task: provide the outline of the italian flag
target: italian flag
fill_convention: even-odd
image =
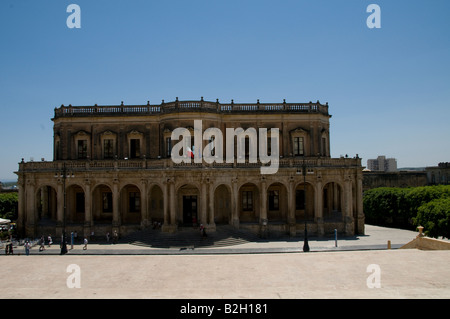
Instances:
[[[188,145],[187,150],[188,155],[190,158],[194,158],[194,153]]]

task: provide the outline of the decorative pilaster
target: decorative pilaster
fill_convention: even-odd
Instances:
[[[288,200],[288,215],[289,233],[291,237],[295,237],[296,235],[296,228],[295,207],[295,188],[294,177],[290,175],[289,179]]]
[[[120,226],[120,221],[119,200],[119,196],[120,198],[119,189],[119,182],[118,178],[114,178],[113,185],[112,199],[113,203],[113,213],[112,228],[113,234],[115,230],[116,231],[120,234],[119,230]]]
[[[175,209],[176,205],[175,182],[174,177],[167,177],[165,180],[165,185],[163,193],[164,193],[164,223],[162,227],[162,231],[172,233],[177,230],[176,217],[176,211]]]
[[[84,236],[88,237],[91,233],[91,227],[93,226],[92,205],[91,183],[89,179],[85,179],[85,218],[83,230]]]
[[[26,224],[26,233],[29,235],[36,237],[36,220],[37,220],[36,216],[35,201],[36,203],[35,196],[35,184],[34,180],[27,180],[26,185],[26,216],[25,220]]]
[[[231,204],[232,212],[232,216],[231,225],[238,229],[239,229],[239,223],[240,225],[239,218],[239,207],[238,203],[239,193],[237,182],[238,184],[238,177],[233,177],[231,183],[232,181],[232,190],[231,199],[232,203]]]
[[[215,219],[214,204],[214,186],[211,180],[209,180],[209,211],[208,226],[208,230],[213,231],[217,230],[216,229]]]
[[[362,235],[365,233],[364,228],[365,218],[363,210],[363,180],[362,171],[359,171],[357,175],[356,197],[356,206],[357,211],[355,223],[356,223],[356,233],[360,235]]]
[[[210,179],[203,179],[201,185],[201,192],[200,199],[201,199],[199,224],[203,224],[205,227],[207,224],[207,184],[209,180]]]
[[[142,187],[141,196],[141,227],[144,228],[149,226],[150,224],[149,218],[148,213],[149,215],[148,208],[148,183],[146,179],[142,179],[141,182]]]
[[[315,200],[315,221],[317,225],[317,235],[321,237],[324,236],[324,231],[323,210],[323,198],[322,181],[322,177],[320,172],[318,172],[317,175],[316,185]]]
[[[261,194],[260,199],[261,197],[260,208],[260,234],[261,238],[267,238],[268,236],[268,226],[267,205],[267,190],[265,176],[261,176],[261,182],[260,186],[261,190]]]
[[[352,203],[352,180],[351,175],[346,175],[344,179],[344,197],[345,201],[344,222],[344,229],[345,235],[350,236],[354,234],[354,227]]]

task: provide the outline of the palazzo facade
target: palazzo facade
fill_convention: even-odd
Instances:
[[[54,161],[22,161],[17,172],[19,189],[19,212],[18,227],[25,236],[60,235],[64,229],[86,235],[93,233],[100,236],[116,231],[122,236],[161,222],[161,231],[176,232],[178,227],[202,224],[210,231],[223,224],[251,230],[265,237],[279,234],[302,235],[306,226],[309,234],[324,236],[334,233],[334,229],[345,235],[364,234],[364,219],[362,197],[362,170],[360,158],[330,158],[330,129],[328,104],[314,103],[249,103],[245,104],[198,101],[181,101],[177,100],[160,104],[103,106],[62,106],[54,109]],[[175,128],[186,128],[191,132],[194,149],[202,150],[209,145],[214,145],[214,140],[201,140],[201,146],[194,143],[194,120],[202,120],[202,129],[217,128],[223,132],[228,128],[263,128],[279,130],[278,145],[279,149],[278,170],[275,174],[261,174],[262,162],[239,158],[236,151],[232,161],[174,163],[170,155],[176,141],[170,138]],[[227,140],[224,132],[222,147],[225,158]],[[249,141],[245,139],[245,155],[249,153]]]

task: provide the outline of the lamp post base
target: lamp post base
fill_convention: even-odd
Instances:
[[[305,235],[303,249],[304,252],[309,252],[310,250],[308,242],[307,233],[307,225],[305,221]]]
[[[61,255],[67,254],[68,250],[67,252],[66,236],[64,232],[62,239],[61,248],[60,256]]]

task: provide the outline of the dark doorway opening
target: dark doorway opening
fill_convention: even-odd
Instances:
[[[196,226],[197,224],[197,196],[183,196],[183,224],[191,226]]]

